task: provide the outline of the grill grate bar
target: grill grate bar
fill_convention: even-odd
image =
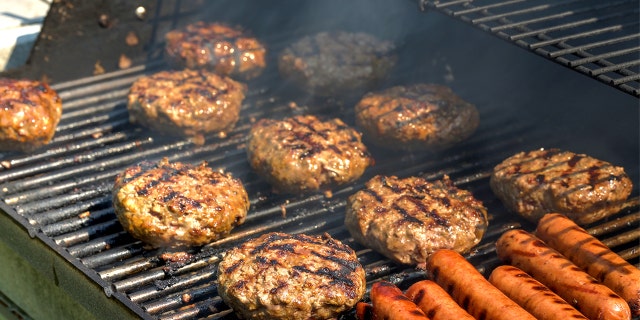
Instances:
[[[640,60],[633,60],[635,61],[631,61],[624,63],[618,64],[607,67],[591,70],[590,73],[592,75],[598,75],[606,73],[623,69],[631,67],[640,65]],[[625,80],[621,80],[624,82],[632,81],[630,80],[632,79],[629,79]]]
[[[485,17],[473,19],[472,22],[477,24],[496,20],[500,20],[509,17],[533,13],[534,12],[542,11],[559,6],[578,2],[579,0],[569,0],[571,1],[557,2],[552,3],[516,10],[512,10],[504,13],[498,14],[493,14]]]
[[[555,58],[564,55],[573,54],[577,52],[609,45],[612,45],[640,38],[640,34],[633,34],[631,35],[623,36],[602,41],[590,43],[585,45],[577,46],[551,52],[547,55],[551,58]]]
[[[589,63],[610,58],[629,54],[640,51],[640,46],[631,48],[615,51],[608,52],[603,54],[580,59],[568,62],[570,66],[578,66],[587,63]]]
[[[197,301],[217,294],[217,287],[214,285],[203,285],[205,286],[198,287],[191,290],[187,290],[183,293],[167,297],[149,304],[142,304],[142,307],[148,312],[152,314],[159,314],[173,309],[177,309],[192,301]],[[217,297],[209,301],[215,301],[222,304],[221,298]]]

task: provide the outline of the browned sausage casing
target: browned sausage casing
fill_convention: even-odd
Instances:
[[[430,320],[419,307],[404,295],[398,287],[391,283],[384,281],[373,283],[370,294],[373,307],[374,319],[397,320]]]
[[[455,301],[477,319],[502,319],[506,320],[519,319],[529,319],[534,320],[535,318],[490,283],[463,256],[453,250],[442,249],[437,251],[427,259],[426,268],[429,277],[445,289]]]
[[[555,293],[523,271],[513,266],[503,265],[494,269],[489,278],[489,281],[513,300],[538,319],[543,320],[588,319]]]
[[[452,319],[461,320],[476,320],[456,303],[450,295],[441,287],[435,282],[428,280],[424,280],[415,283],[406,290],[405,295],[420,307],[431,320],[448,320]]]
[[[634,316],[640,315],[640,270],[636,268],[610,249],[596,238],[592,236],[570,219],[563,215],[555,213],[544,215],[539,222],[536,231],[536,236],[547,243],[551,247],[560,252],[575,264],[618,294],[628,303]]]
[[[517,267],[526,272],[549,288],[575,307],[588,318],[593,320],[616,319],[631,319],[631,313],[628,304],[610,289],[582,270],[561,254],[530,233],[523,230],[510,230],[503,234],[496,243],[497,254],[502,261]]]

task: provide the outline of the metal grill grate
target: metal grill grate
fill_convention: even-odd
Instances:
[[[431,8],[468,23],[537,54],[619,89],[640,98],[640,33],[639,4],[637,0],[605,1],[566,0],[562,1],[513,0],[507,1],[485,0],[448,0],[436,1],[422,0],[420,4],[422,9]]]
[[[482,126],[472,139],[442,154],[400,154],[378,159],[376,166],[359,182],[334,191],[332,198],[319,194],[296,197],[272,194],[267,185],[251,172],[245,159],[244,138],[252,120],[266,116],[279,117],[300,112],[322,113],[320,109],[293,108],[268,87],[258,85],[249,94],[242,111],[243,116],[235,130],[225,140],[209,136],[207,145],[199,146],[185,140],[151,136],[145,129],[129,125],[125,104],[126,92],[131,82],[142,74],[157,71],[160,65],[146,69],[141,67],[55,86],[65,102],[65,111],[54,142],[34,155],[5,154],[0,161],[0,191],[4,200],[0,207],[27,229],[31,236],[39,238],[102,287],[106,294],[120,301],[144,319],[218,318],[232,313],[216,293],[215,271],[222,250],[265,232],[274,231],[317,234],[326,232],[354,248],[366,270],[369,283],[382,278],[400,285],[407,285],[423,277],[422,272],[404,268],[353,241],[343,225],[346,198],[361,187],[362,181],[378,173],[392,173],[400,176],[421,175],[428,179],[436,179],[447,173],[459,187],[470,190],[485,203],[492,215],[489,230],[482,242],[468,257],[484,273],[499,264],[494,252],[494,242],[501,233],[522,225],[509,217],[490,191],[487,180],[492,166],[515,151],[549,137],[525,121],[515,121],[517,114],[501,112],[497,108],[482,110]],[[161,250],[146,250],[141,242],[130,237],[120,226],[111,207],[110,192],[114,176],[127,166],[141,160],[157,160],[166,156],[171,159],[195,163],[205,160],[212,166],[232,173],[243,181],[250,195],[252,208],[245,224],[235,229],[229,237],[191,251],[192,259],[182,264],[163,260]],[[601,238],[613,237],[609,243],[629,260],[637,259],[639,254],[633,244],[640,236],[634,226],[639,223],[638,199],[634,197],[614,225],[594,231]],[[343,110],[342,117],[350,118],[352,111]],[[272,83],[268,77],[259,83]]]

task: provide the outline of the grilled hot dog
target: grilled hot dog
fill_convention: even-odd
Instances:
[[[542,217],[535,232],[536,236],[561,253],[578,266],[622,297],[629,305],[634,316],[640,315],[640,270],[629,263],[593,236],[589,235],[586,231],[564,215],[553,213]]]
[[[545,286],[523,271],[513,266],[503,265],[494,269],[489,278],[489,281],[513,300],[538,319],[543,320],[588,319],[579,312],[564,300]]]
[[[452,297],[441,287],[435,282],[428,280],[424,280],[415,283],[406,290],[405,295],[420,307],[431,320],[447,320],[451,319],[462,320],[475,320],[475,318],[470,315],[454,301]]]
[[[517,267],[526,272],[573,305],[588,318],[593,320],[616,319],[630,319],[631,315],[630,309],[626,302],[611,290],[583,271],[561,254],[530,233],[523,230],[510,230],[503,234],[496,243],[497,254],[502,261]]]
[[[381,281],[373,284],[370,294],[373,308],[374,319],[386,319],[391,320],[395,319],[400,320],[427,320],[429,319],[425,314],[418,306],[405,296],[399,288],[393,284],[385,281]]]
[[[459,305],[466,309],[468,313],[478,319],[529,319],[534,320],[535,318],[490,283],[465,258],[455,251],[446,249],[441,249],[432,254],[427,260],[426,265],[427,275],[434,281],[444,288]]]

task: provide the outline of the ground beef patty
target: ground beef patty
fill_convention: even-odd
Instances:
[[[339,119],[323,121],[312,115],[301,115],[282,120],[262,119],[254,124],[250,130],[247,145],[248,159],[253,169],[273,186],[277,192],[301,193],[326,189],[336,185],[346,184],[359,178],[364,172],[367,167],[373,164],[373,160],[361,140],[360,134]]]
[[[465,252],[480,242],[488,226],[487,211],[481,202],[473,197],[470,192],[456,188],[446,175],[441,181],[429,182],[419,177],[410,177],[402,179],[394,176],[386,176],[378,175],[367,182],[364,189],[357,192],[348,198],[346,209],[345,225],[355,240],[399,263],[422,266],[429,255],[439,249],[451,249],[461,253]]]
[[[342,312],[351,308],[363,297],[366,287],[365,271],[359,262],[355,253],[351,248],[326,234],[319,236],[314,236],[299,234],[270,233],[249,241],[226,253],[218,267],[218,291],[223,300],[241,317],[247,319],[325,319],[336,318]]]
[[[112,195],[115,212],[124,229],[137,238],[155,247],[178,246],[194,246],[203,245],[229,234],[232,228],[243,223],[249,208],[248,196],[241,182],[230,175],[214,171],[204,162],[197,166],[178,162],[170,163],[166,158],[157,163],[145,161],[130,167],[116,177]]]
[[[280,54],[278,62],[278,67],[281,74],[293,84],[312,94],[323,96],[330,96],[339,95],[372,89],[386,77],[395,64],[396,60],[394,45],[388,41],[383,41],[371,35],[364,33],[339,32],[324,32],[304,37],[291,45]]]
[[[57,93],[46,84],[36,81],[1,78],[0,83],[0,151],[31,151],[50,142],[54,135],[56,127],[60,119],[62,110],[62,102]]]
[[[131,122],[140,124],[151,129],[164,134],[198,137],[208,133],[228,132],[232,129],[238,120],[246,86],[227,77],[223,77],[207,71],[183,70],[185,71],[163,71],[149,76],[141,77],[132,84],[128,97],[128,108]]]
[[[226,75],[240,79],[251,79],[260,75],[266,66],[265,58],[266,52],[265,46],[258,40],[240,27],[233,27],[220,23],[197,22],[178,30],[172,30],[165,35],[166,43],[166,55],[170,62],[174,65],[191,69],[197,69],[204,68],[222,75]]]
[[[398,86],[377,92],[372,92],[365,95],[356,106],[356,125],[363,130],[364,138],[384,147],[395,149],[424,150],[436,150],[448,147],[466,139],[474,133],[479,124],[479,113],[475,106],[463,100],[452,92],[450,88],[444,86],[432,84],[417,84],[409,86]]]
[[[555,149],[540,149],[527,152],[521,152],[505,160],[494,168],[490,181],[492,190],[508,209],[521,215],[532,222],[537,222],[544,214],[552,212],[563,214],[580,224],[589,224],[619,211],[632,190],[632,182],[622,168],[586,155]]]

